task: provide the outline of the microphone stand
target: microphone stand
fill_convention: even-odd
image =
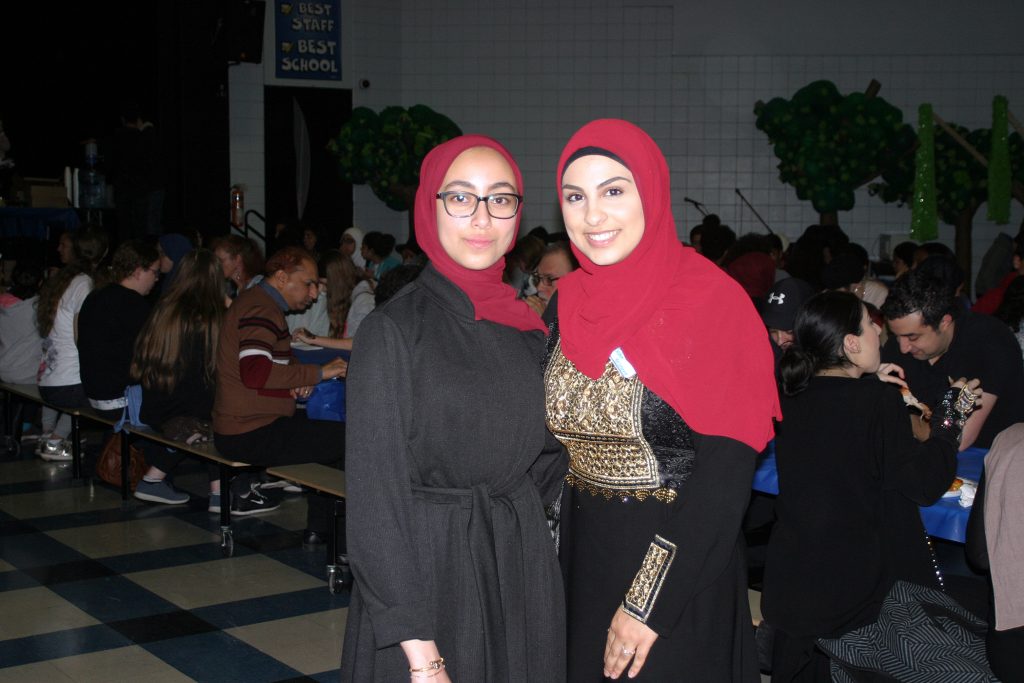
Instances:
[[[735,188],[735,192],[743,202],[751,211],[763,226],[768,230],[769,234],[775,234],[774,232],[744,196],[738,188]]]

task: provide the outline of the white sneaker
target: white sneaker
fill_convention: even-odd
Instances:
[[[260,484],[260,489],[265,490],[281,489],[285,492],[290,493],[302,493],[303,490],[301,486],[288,480],[273,478],[269,478],[269,480]]]
[[[37,453],[43,460],[52,461],[71,461],[73,458],[69,441],[64,440],[41,440],[37,449]]]

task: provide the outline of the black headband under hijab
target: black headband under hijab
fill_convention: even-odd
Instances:
[[[605,149],[599,147],[589,146],[578,150],[568,157],[562,169],[561,174],[563,178],[568,166],[581,157],[593,155],[602,156],[609,158],[619,163],[628,169],[629,167],[619,156]]]

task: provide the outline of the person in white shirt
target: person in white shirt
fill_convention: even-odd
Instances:
[[[108,236],[99,228],[87,228],[74,236],[71,258],[68,263],[45,283],[40,293],[37,315],[39,330],[43,340],[39,380],[40,395],[44,400],[59,407],[74,408],[88,405],[80,374],[77,340],[77,326],[78,314],[86,297],[93,290],[93,276],[108,247]],[[70,430],[70,416],[44,412],[41,437],[37,451],[42,458],[48,460],[71,460],[71,450],[66,440]]]

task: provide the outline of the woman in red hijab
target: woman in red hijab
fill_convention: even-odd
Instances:
[[[503,145],[483,136],[462,136],[436,147],[423,161],[414,209],[416,238],[431,262],[419,277],[367,317],[356,336],[349,369],[346,450],[348,550],[355,579],[342,658],[342,680],[355,682],[417,680],[502,682],[565,681],[564,599],[560,571],[543,507],[555,501],[565,472],[565,452],[544,427],[542,358],[546,328],[536,314],[502,280],[505,254],[511,249],[519,223],[522,182],[518,167]]]
[[[741,519],[747,503],[757,454],[772,436],[772,419],[780,417],[769,340],[747,294],[719,268],[679,242],[671,209],[668,168],[659,148],[644,131],[623,120],[595,120],[572,136],[558,163],[558,188],[564,221],[581,268],[560,280],[545,376],[548,427],[567,447],[570,460],[567,493],[561,504],[561,551],[568,578],[568,680],[589,683],[627,673],[639,680],[758,681],[758,674],[748,602]]]

